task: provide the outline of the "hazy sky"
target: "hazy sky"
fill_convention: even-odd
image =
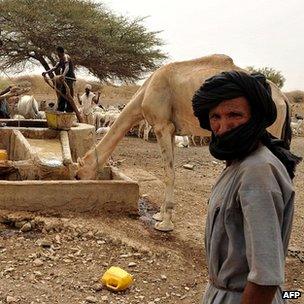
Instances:
[[[191,59],[215,53],[222,53],[231,56],[236,64],[241,67],[252,65],[256,67],[272,67],[282,72],[286,79],[283,90],[304,89],[304,79],[302,75],[304,67],[304,0],[257,0],[253,1],[237,0],[185,0],[181,1],[165,0],[152,0],[148,1],[130,0],[106,0],[97,2],[102,2],[110,9],[119,14],[126,15],[131,17],[140,16],[150,16],[143,22],[150,31],[163,31],[159,34],[165,43],[163,50],[169,54],[169,61],[178,61]]]
[[[165,43],[163,49],[169,56],[168,62],[192,59],[216,53],[226,54],[233,58],[235,64],[241,67],[251,66],[260,67],[272,67],[282,72],[286,80],[283,90],[288,91],[296,89],[304,90],[304,79],[301,74],[304,67],[304,0],[257,0],[253,1],[239,0],[185,0],[181,1],[173,0],[107,0],[101,1],[95,0],[104,4],[113,12],[131,17],[141,17],[148,16],[143,23],[149,31],[162,31],[159,35]],[[41,72],[43,68],[36,68],[36,73]]]

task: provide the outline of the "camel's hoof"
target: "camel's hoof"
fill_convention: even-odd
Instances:
[[[172,221],[167,221],[169,222],[161,221],[163,222],[156,223],[154,227],[157,230],[165,232],[172,231],[174,229],[174,225],[173,225]]]
[[[155,220],[158,221],[162,221],[163,219],[163,214],[160,212],[156,213],[151,217]]]

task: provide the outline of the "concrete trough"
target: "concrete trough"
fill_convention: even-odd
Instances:
[[[21,211],[62,212],[66,211],[77,212],[91,212],[95,213],[110,212],[137,214],[138,210],[139,188],[138,183],[119,172],[117,168],[109,166],[102,169],[98,174],[98,180],[84,181],[70,180],[75,160],[83,155],[94,143],[95,132],[93,127],[85,124],[80,124],[68,131],[57,131],[46,128],[44,122],[33,121],[33,125],[28,121],[22,121],[22,127],[19,123],[7,122],[6,126],[0,128],[0,149],[8,150],[9,161],[0,163],[0,197],[0,209]],[[57,158],[55,163],[49,159],[55,155]],[[48,154],[52,148],[54,153]],[[43,149],[45,145],[49,149]]]
[[[0,209],[23,211],[61,212],[65,211],[78,212],[91,212],[95,213],[106,212],[114,212],[134,214],[138,214],[139,187],[137,183],[119,173],[113,168],[111,168],[112,179],[108,180],[79,181],[73,180],[62,180],[58,181],[40,180],[12,181],[0,180]]]

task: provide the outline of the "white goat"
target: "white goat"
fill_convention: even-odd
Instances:
[[[175,136],[174,141],[175,139],[175,145],[178,147],[189,147],[189,140],[188,136]]]
[[[24,116],[24,118],[29,119],[41,118],[41,117],[38,110],[38,103],[34,97],[30,95],[25,95],[20,98],[17,104],[17,114]]]
[[[297,136],[301,133],[302,130],[301,127],[303,123],[303,119],[298,119],[295,121],[291,122],[292,133]]]

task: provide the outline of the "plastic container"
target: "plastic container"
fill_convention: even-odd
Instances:
[[[74,113],[72,112],[68,112],[50,111],[46,111],[46,117],[49,128],[61,130],[68,130],[72,127],[76,120],[76,117]]]
[[[112,266],[103,275],[101,280],[104,285],[109,289],[115,291],[119,291],[127,289],[133,282],[133,278],[132,275],[127,272],[119,267]]]
[[[4,161],[8,160],[8,155],[7,150],[1,149],[0,150],[0,161]]]

